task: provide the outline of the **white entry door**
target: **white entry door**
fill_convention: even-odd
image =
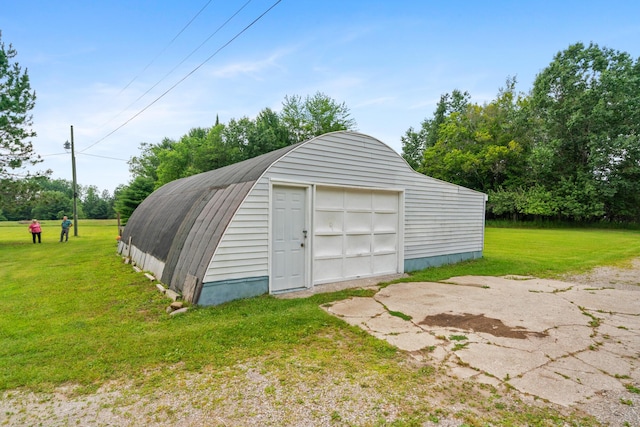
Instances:
[[[274,186],[272,196],[273,205],[272,210],[272,255],[271,292],[277,292],[306,287],[307,241],[306,209],[307,193],[306,188],[279,186]]]

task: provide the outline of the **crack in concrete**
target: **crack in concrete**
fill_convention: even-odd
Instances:
[[[428,360],[451,369],[452,375],[462,378],[491,379],[493,385],[503,385],[544,400],[566,406],[580,406],[584,409],[595,402],[602,402],[603,396],[616,395],[614,404],[620,407],[620,397],[631,395],[623,384],[640,384],[640,323],[639,292],[615,288],[592,289],[565,283],[531,278],[515,280],[500,278],[470,277],[450,278],[448,283],[396,283],[382,289],[365,303],[364,298],[354,299],[355,314],[349,312],[349,301],[337,302],[329,311],[423,360]],[[451,334],[463,334],[468,337],[463,348],[449,338]]]

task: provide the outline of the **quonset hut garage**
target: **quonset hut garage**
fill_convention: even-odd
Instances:
[[[163,186],[147,197],[132,214],[124,230],[119,248],[120,254],[127,254],[143,269],[149,271],[188,301],[201,305],[214,305],[240,298],[305,289],[326,283],[407,272],[482,256],[484,237],[485,194],[428,177],[416,172],[392,149],[377,139],[355,132],[334,132],[222,168],[177,180]]]

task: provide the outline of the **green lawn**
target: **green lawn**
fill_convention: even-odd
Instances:
[[[163,368],[179,366],[181,370],[196,372],[204,368],[222,371],[254,359],[275,372],[290,372],[292,366],[313,366],[315,370],[304,375],[320,375],[326,370],[353,376],[374,376],[378,378],[375,387],[394,390],[400,393],[419,389],[425,382],[415,369],[405,363],[406,356],[389,345],[325,313],[319,305],[354,295],[371,295],[371,291],[353,290],[301,299],[280,300],[268,296],[233,302],[217,307],[191,309],[186,315],[169,317],[165,310],[169,302],[144,275],[134,272],[116,253],[116,221],[80,221],[78,238],[71,235],[68,243],[59,243],[59,221],[43,222],[43,244],[32,244],[26,224],[0,222],[0,390],[21,389],[47,391],[66,383],[81,384],[88,393],[108,381],[133,380],[150,387],[167,380]],[[640,255],[640,231],[498,229],[487,228],[484,259],[429,270],[415,274],[409,280],[432,280],[467,274],[491,275],[518,274],[549,277],[571,271],[580,272],[599,265],[624,263]],[[507,407],[491,416],[506,419],[520,416]],[[545,420],[549,415],[534,408],[524,412],[527,416]],[[407,419],[415,419],[422,409],[409,407]],[[514,426],[523,420],[515,418]]]
[[[487,228],[485,234],[485,247],[483,259],[426,270],[413,275],[408,281],[427,280],[441,280],[449,277],[469,274],[498,276],[510,274],[519,275],[527,275],[550,278],[559,276],[566,273],[582,273],[596,266],[609,265],[625,266],[634,258],[640,257],[640,231],[634,231],[579,229],[569,229]]]
[[[338,295],[318,296],[311,300],[282,300],[266,297],[234,302],[220,307],[196,309],[183,316],[169,317],[165,310],[169,303],[144,275],[137,273],[116,254],[117,229],[114,221],[80,221],[78,238],[71,235],[69,242],[59,243],[58,222],[43,223],[43,244],[33,244],[26,225],[0,223],[0,362],[11,369],[0,369],[0,390],[23,387],[42,391],[69,381],[89,386],[115,378],[133,378],[143,371],[180,362],[187,369],[198,369],[203,366],[223,367],[272,352],[287,354],[306,349],[311,342],[316,346],[323,346],[322,334],[340,334],[345,325],[318,308],[318,304],[342,297]],[[362,354],[363,359],[395,354],[395,350],[383,343],[363,336],[358,345],[368,347]],[[363,294],[361,290],[341,294]]]

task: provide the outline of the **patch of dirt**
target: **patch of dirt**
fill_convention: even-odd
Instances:
[[[442,313],[435,315],[426,317],[423,321],[419,322],[420,325],[447,327],[451,327],[470,331],[487,333],[497,337],[502,337],[520,339],[525,339],[530,336],[539,337],[544,337],[549,334],[529,331],[521,328],[512,328],[504,324],[501,320],[487,317],[483,314],[477,315],[466,313],[461,315]]]
[[[611,287],[620,289],[635,290],[640,291],[640,257],[631,261],[630,265],[626,268],[610,267],[611,266],[597,267],[586,273],[578,275],[564,275],[561,280],[569,282],[592,286],[607,287]]]

